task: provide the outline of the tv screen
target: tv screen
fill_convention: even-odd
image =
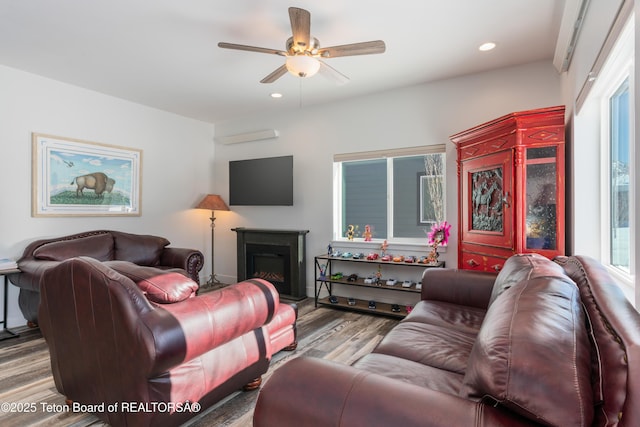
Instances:
[[[229,205],[260,206],[293,206],[293,156],[278,157],[233,161],[229,161]]]

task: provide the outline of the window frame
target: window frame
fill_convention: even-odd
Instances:
[[[636,274],[635,256],[637,248],[636,241],[636,229],[634,220],[636,211],[634,202],[636,192],[635,153],[635,103],[633,95],[635,91],[634,26],[632,17],[622,31],[598,77],[593,89],[593,95],[599,99],[600,105],[600,190],[601,222],[600,226],[602,243],[600,256],[602,262],[616,278],[631,287],[635,287],[634,278]],[[611,259],[612,243],[611,232],[612,228],[611,205],[612,201],[611,186],[611,137],[612,133],[611,112],[611,99],[617,92],[626,79],[628,80],[630,97],[629,114],[629,136],[630,140],[629,153],[629,219],[629,270],[613,265]]]
[[[427,233],[431,227],[425,224],[425,237],[406,238],[406,237],[393,237],[394,212],[393,199],[393,159],[403,157],[422,156],[430,154],[441,154],[443,159],[442,184],[443,182],[442,197],[443,215],[446,220],[446,181],[447,157],[445,144],[436,144],[434,145],[384,150],[336,154],[333,161],[333,211],[332,238],[333,242],[345,243],[350,241],[341,231],[345,229],[346,225],[342,223],[343,196],[342,191],[342,163],[347,162],[362,161],[378,159],[386,159],[387,167],[387,237],[373,237],[371,242],[381,244],[385,239],[389,244],[404,245],[424,245],[427,238]]]

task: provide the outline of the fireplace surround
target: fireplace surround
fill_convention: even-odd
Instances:
[[[307,230],[250,229],[238,227],[233,229],[237,234],[237,280],[241,281],[256,277],[265,279],[272,283],[279,292],[281,297],[296,300],[306,299],[306,238]]]

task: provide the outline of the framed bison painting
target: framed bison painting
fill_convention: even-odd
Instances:
[[[32,133],[32,216],[141,216],[141,196],[140,191],[142,150],[140,150],[42,134]]]

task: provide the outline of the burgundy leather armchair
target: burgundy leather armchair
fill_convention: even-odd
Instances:
[[[283,349],[294,349],[296,344],[295,325],[297,314],[295,306],[280,303],[278,293],[270,283],[259,279],[254,279],[196,296],[197,284],[183,275],[171,272],[131,279],[93,258],[77,257],[62,262],[44,273],[41,284],[40,326],[50,350],[52,371],[57,390],[69,400],[86,406],[101,419],[113,426],[131,425],[144,426],[177,425],[196,415],[227,395],[246,386],[257,389],[262,374],[266,372],[273,354]]]

